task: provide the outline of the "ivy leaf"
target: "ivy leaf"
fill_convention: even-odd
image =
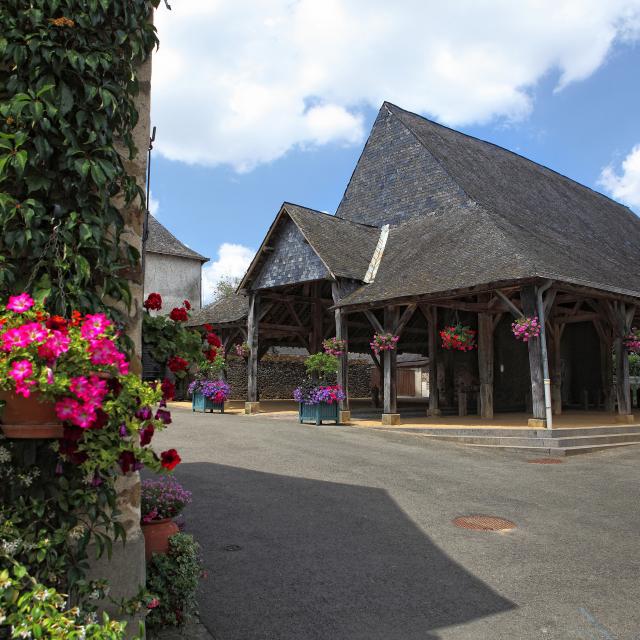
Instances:
[[[48,273],[44,273],[38,280],[35,285],[33,289],[33,297],[37,303],[44,304],[45,299],[50,295],[52,287],[51,279]]]
[[[17,153],[14,157],[14,165],[18,170],[18,176],[22,176],[28,157],[27,151],[22,150]]]
[[[80,276],[82,281],[87,282],[90,277],[90,271],[91,271],[89,263],[83,255],[79,254],[76,257],[76,264],[78,268],[78,272]]]

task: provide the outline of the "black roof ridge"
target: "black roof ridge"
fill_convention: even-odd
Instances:
[[[595,194],[627,210],[635,216],[636,215],[631,208],[607,195],[564,174],[554,169],[491,141],[480,138],[453,128],[435,121],[420,114],[403,108],[390,102],[385,100],[382,106],[386,106],[390,113],[398,118],[407,129],[411,131],[423,147],[428,148],[424,142],[412,129],[410,125],[401,120],[397,114],[393,113],[389,107],[396,109],[402,112],[421,119],[437,127],[448,130],[455,134],[483,143],[510,154],[529,163],[534,166],[545,170],[556,175],[561,178],[590,191]]]
[[[326,212],[318,210],[295,203],[287,201],[284,201],[281,208],[289,205],[300,208],[305,209],[312,212],[326,216],[332,219],[337,220],[361,227],[365,227],[373,229],[380,230],[381,227],[377,226],[346,219],[340,216]]]

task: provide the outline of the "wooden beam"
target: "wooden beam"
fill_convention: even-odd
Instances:
[[[247,378],[248,382],[247,399],[250,402],[258,402],[258,367],[259,353],[258,355],[259,343],[258,339],[259,333],[259,295],[254,293],[249,296],[249,305],[247,329],[247,340],[250,351],[247,364]]]
[[[337,375],[337,382],[342,388],[346,399],[340,402],[340,410],[345,411],[349,411],[349,390],[348,345],[348,327],[346,314],[344,310],[340,308],[336,308],[334,312],[335,318],[335,335],[338,340],[343,340],[347,346],[346,350],[339,358],[339,363]],[[341,290],[338,282],[332,282],[332,294],[334,302],[337,303],[341,297]]]
[[[261,294],[261,298],[271,300],[278,302],[282,302],[286,301],[307,304],[312,304],[319,300],[326,306],[333,306],[333,300],[329,298],[318,297],[307,295],[288,294],[276,292],[265,292]]]
[[[553,319],[556,322],[562,324],[571,323],[586,322],[590,322],[596,320],[600,318],[600,314],[593,312],[583,312],[570,315],[562,315],[554,316]]]
[[[501,299],[508,309],[513,315],[516,318],[522,317],[524,315],[522,311],[500,290],[496,290],[496,295]]]
[[[437,375],[438,357],[438,311],[436,306],[418,305],[421,311],[427,320],[428,326],[429,379],[429,415],[434,416],[440,415],[438,385]]]
[[[372,311],[367,310],[363,312],[371,324],[374,330],[378,333],[384,333],[385,331],[382,325],[378,319]]]
[[[478,316],[478,364],[480,388],[479,390],[480,398],[480,416],[484,419],[493,419],[494,414],[493,403],[494,371],[494,346],[493,342],[494,332],[494,328],[492,316],[486,313],[480,313]]]
[[[396,383],[397,353],[397,349],[392,350],[385,350],[383,355],[384,363],[384,380],[383,384],[384,390],[384,414],[397,414],[397,388]],[[384,332],[392,333],[399,323],[399,308],[390,306],[384,308]]]
[[[533,337],[527,342],[529,354],[529,358],[531,385],[531,393],[533,409],[533,417],[536,419],[545,420],[546,416],[544,396],[544,386],[543,375],[541,342],[539,337]],[[521,299],[524,315],[530,317],[538,315],[536,309],[536,291],[533,286],[528,285],[521,288]]]
[[[290,325],[269,323],[260,323],[260,330],[269,331],[276,331],[285,332],[292,335],[301,334],[307,333],[305,328],[295,327]]]
[[[406,325],[410,320],[412,318],[417,306],[416,304],[409,304],[403,313],[400,317],[396,326],[394,327],[393,334],[400,336],[402,333]]]

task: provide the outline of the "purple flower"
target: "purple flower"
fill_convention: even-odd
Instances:
[[[155,419],[159,420],[166,425],[171,424],[172,420],[171,419],[171,415],[170,411],[163,409],[158,409],[155,415]]]
[[[119,430],[119,434],[121,438],[125,438],[128,434],[126,425],[124,423],[120,425]]]
[[[150,407],[146,406],[137,410],[135,414],[135,417],[141,420],[147,420],[151,419],[152,415],[152,410]]]

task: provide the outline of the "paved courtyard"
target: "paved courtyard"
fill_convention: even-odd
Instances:
[[[262,416],[193,414],[187,408],[173,408],[174,425],[157,436],[157,447],[178,447],[183,460],[175,475],[195,496],[186,513],[187,530],[199,539],[209,577],[203,581],[200,597],[201,621],[218,640],[290,640],[569,639],[640,640],[640,571],[638,489],[640,478],[640,447],[569,458],[561,464],[531,465],[524,456],[460,447],[411,435],[332,426],[314,427]],[[463,514],[490,514],[513,520],[518,528],[506,533],[478,532],[453,527],[451,520]]]

